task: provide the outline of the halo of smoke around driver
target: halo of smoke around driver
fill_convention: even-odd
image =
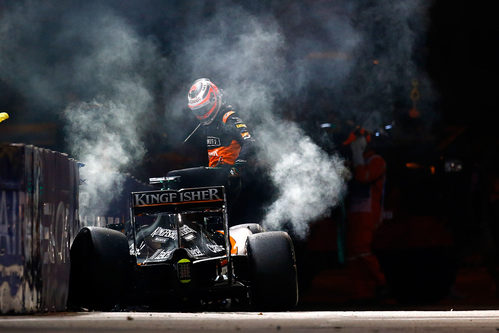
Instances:
[[[286,62],[284,56],[285,38],[275,20],[270,16],[255,16],[236,4],[217,7],[213,16],[208,20],[203,20],[203,30],[196,29],[195,37],[178,46],[179,53],[178,60],[180,69],[191,83],[194,79],[206,76],[222,88],[229,101],[244,107],[247,116],[266,112],[277,94],[281,93],[283,89],[284,77],[287,73]],[[197,11],[189,11],[187,23],[199,21],[199,17],[192,14]],[[179,97],[185,106],[186,97],[185,89]],[[237,16],[237,20],[232,19]]]
[[[408,22],[420,29],[417,12],[424,10],[426,1],[399,1],[396,6],[375,2],[352,3],[347,1],[325,8],[319,4],[292,2],[284,11],[285,23],[268,13],[256,15],[235,4],[217,6],[209,18],[203,18],[203,29],[196,28],[194,33],[186,33],[188,37],[179,44],[179,68],[186,73],[189,82],[199,77],[208,77],[221,87],[230,100],[235,102],[242,117],[252,125],[259,148],[258,158],[270,168],[271,178],[278,191],[278,197],[268,208],[264,223],[268,228],[279,229],[290,224],[296,234],[302,238],[306,235],[310,223],[325,213],[339,201],[345,190],[344,180],[349,176],[340,156],[328,156],[296,124],[284,121],[280,113],[288,111],[277,102],[289,99],[296,102],[299,96],[304,96],[308,85],[319,85],[326,89],[334,104],[334,111],[347,119],[365,123],[366,127],[379,128],[385,121],[393,119],[393,97],[404,81],[410,82],[415,73],[412,55],[417,33]],[[327,52],[331,47],[337,55],[325,61],[316,61],[308,55],[317,50]],[[317,17],[312,21],[319,34],[301,33],[305,18]],[[187,26],[198,27],[199,11],[193,10],[188,13]],[[291,111],[307,113],[304,118],[325,115],[325,110],[304,109]],[[289,32],[297,32],[298,37],[286,35],[280,24],[286,24]],[[185,91],[181,93],[179,104],[186,103]],[[379,59],[379,64],[373,67],[372,58]],[[392,24],[397,27],[396,32],[390,28]]]
[[[205,75],[207,68],[211,72],[206,75],[223,89],[228,98],[241,106],[240,115],[252,125],[258,145],[260,163],[268,165],[271,178],[278,192],[278,196],[268,209],[262,225],[270,229],[283,229],[285,225],[291,224],[294,234],[302,238],[306,237],[310,223],[336,205],[344,190],[344,176],[347,172],[339,156],[331,157],[317,146],[296,124],[284,122],[279,115],[280,108],[274,108],[278,98],[289,97],[287,90],[297,94],[311,80],[302,69],[289,64],[285,56],[286,43],[285,37],[275,19],[269,16],[255,16],[238,6],[226,7],[215,14],[211,21],[204,21],[205,28],[197,38],[192,40],[184,47],[181,58],[188,62],[181,68],[188,68],[194,78]],[[215,79],[221,77],[221,84]],[[237,21],[230,20],[237,16]],[[185,101],[185,93],[181,98]]]

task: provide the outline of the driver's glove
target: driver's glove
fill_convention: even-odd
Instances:
[[[232,167],[229,172],[229,177],[239,177],[240,175],[238,168],[234,167]]]
[[[243,172],[246,165],[246,160],[236,160],[229,173],[229,176],[236,177],[240,177],[242,172]]]

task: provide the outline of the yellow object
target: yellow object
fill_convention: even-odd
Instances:
[[[8,113],[4,112],[0,112],[0,122],[2,122],[7,119],[9,118],[9,117]]]
[[[191,282],[191,277],[190,279],[191,273],[189,264],[192,262],[188,259],[184,258],[184,259],[179,260],[177,264],[178,274],[180,282],[184,284],[187,283]],[[186,265],[181,265],[183,264],[188,264]]]

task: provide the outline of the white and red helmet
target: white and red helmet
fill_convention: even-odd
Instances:
[[[200,122],[206,125],[212,122],[220,109],[222,104],[222,94],[216,85],[206,78],[200,78],[193,83],[188,94],[188,106],[194,113]]]

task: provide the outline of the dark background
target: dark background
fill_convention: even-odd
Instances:
[[[462,0],[449,4],[442,1],[432,1],[422,14],[428,18],[426,31],[415,37],[415,45],[411,57],[420,72],[428,74],[435,89],[435,93],[430,110],[422,110],[432,114],[431,119],[422,120],[430,123],[437,136],[444,136],[445,126],[463,126],[477,132],[472,135],[490,137],[494,131],[494,112],[496,105],[495,92],[497,85],[495,80],[498,70],[497,26],[492,8],[485,0],[471,6]],[[153,1],[147,1],[139,5],[132,1],[116,2],[110,0],[108,4],[126,18],[140,34],[156,39],[156,44],[166,58],[175,57],[179,41],[189,37],[181,36],[193,19],[178,14],[189,10],[189,4],[182,1],[173,1],[166,5]],[[298,3],[274,1],[248,4],[243,1],[234,1],[252,13],[271,13],[277,18],[288,42],[298,49],[301,38],[317,38],[321,33],[321,25],[315,17],[306,17],[306,7],[321,6],[336,13],[345,9],[341,1],[306,1],[301,4],[302,14],[300,22],[293,22],[289,9]],[[41,122],[59,125],[61,121],[56,112],[46,112],[44,105],[33,105],[31,100],[5,79],[1,79],[0,109],[11,112],[11,119],[2,126],[14,123]],[[311,110],[323,99],[332,101],[340,98],[327,93],[327,85],[320,78],[308,85],[308,92],[298,96],[286,106],[296,103]],[[161,105],[179,85],[184,85],[191,80],[190,76],[184,77],[179,71],[172,80],[170,72],[167,85],[158,82],[157,103]],[[62,127],[57,125],[55,136],[42,139],[35,136],[43,136],[43,128],[39,133],[28,135],[25,140],[67,152],[63,138]],[[393,118],[404,118],[411,103],[408,98],[410,87],[405,86],[399,90],[395,90]],[[216,4],[203,3],[201,16],[209,18],[216,9]],[[372,1],[360,1],[358,6],[351,15],[356,15],[364,7],[374,6]],[[384,44],[380,41],[374,49],[373,58],[382,53]],[[379,25],[373,33],[373,37],[391,27]],[[10,7],[14,2],[1,0],[0,9]],[[54,54],[47,61],[64,58],[64,54]],[[326,112],[313,110],[316,121]],[[362,26],[362,19],[353,17],[354,25]],[[326,55],[320,61],[326,64],[330,60]],[[321,44],[316,53],[327,51]],[[50,43],[40,42],[41,47],[50,47]],[[70,8],[75,5],[69,0],[65,5]],[[374,59],[368,58],[364,61],[371,63]],[[202,30],[203,25],[200,21],[198,29]],[[344,111],[338,111],[345,118]],[[5,141],[11,137],[1,137]],[[294,51],[289,57],[296,56]],[[65,104],[58,104],[60,109]]]

